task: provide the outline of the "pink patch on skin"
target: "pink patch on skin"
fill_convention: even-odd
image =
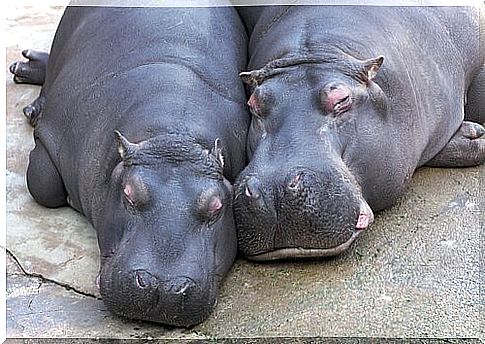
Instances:
[[[126,184],[124,189],[123,191],[125,195],[129,197],[130,195],[131,197],[132,191],[133,191],[131,186],[130,184]]]
[[[248,106],[254,109],[257,109],[258,105],[258,103],[256,97],[252,94],[249,99],[247,103]]]
[[[130,184],[126,184],[124,189],[123,190],[124,193],[129,203],[132,205],[134,204],[134,202],[132,198],[133,189],[131,185]]]
[[[218,197],[213,197],[210,202],[208,210],[211,212],[215,212],[221,209],[223,205],[221,199]]]
[[[332,90],[327,93],[327,100],[326,98],[325,108],[327,112],[332,112],[336,104],[338,103],[350,95],[350,91],[344,88],[337,88]]]
[[[370,220],[369,219],[369,215],[367,214],[361,213],[359,216],[356,226],[357,229],[366,229],[369,225]]]

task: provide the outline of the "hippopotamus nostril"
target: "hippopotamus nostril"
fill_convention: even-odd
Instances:
[[[171,288],[171,292],[175,294],[182,295],[186,295],[190,290],[195,288],[196,284],[192,279],[184,277],[180,277],[180,278],[175,279]]]
[[[303,172],[300,172],[298,173],[292,177],[291,178],[287,185],[290,190],[296,190],[300,187],[302,179],[303,179]]]
[[[9,68],[10,72],[13,74],[15,74],[18,64],[18,62],[15,62],[11,64]]]
[[[257,199],[259,199],[261,196],[260,188],[260,184],[259,180],[255,177],[251,177],[247,180],[245,190],[245,195],[250,198]]]
[[[141,289],[145,289],[150,287],[155,284],[154,281],[154,277],[147,272],[145,271],[136,271],[135,274],[135,282],[137,287]]]

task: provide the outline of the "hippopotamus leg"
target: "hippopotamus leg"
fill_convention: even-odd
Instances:
[[[21,52],[23,56],[29,60],[26,62],[16,61],[9,66],[10,72],[14,74],[13,82],[20,84],[25,83],[39,85],[43,85],[45,80],[46,70],[49,54],[47,53],[28,49]],[[32,126],[36,125],[40,117],[42,110],[42,106],[45,101],[42,90],[40,96],[29,105],[23,108],[23,112]]]
[[[485,66],[482,66],[480,72],[473,80],[467,94],[467,100],[465,108],[465,119],[483,124],[485,124]]]
[[[29,158],[29,163],[27,171],[27,184],[29,191],[36,201],[44,206],[54,208],[66,205],[66,197],[67,195],[64,184],[60,175],[40,139],[36,138],[35,143],[35,147],[31,152]]]
[[[43,95],[43,92],[41,92],[40,96],[37,98],[30,104],[23,108],[23,112],[24,116],[28,119],[29,123],[34,127],[36,126],[41,116],[42,110],[43,105],[45,101],[45,99]]]
[[[485,163],[485,141],[482,137],[485,133],[485,128],[478,123],[485,124],[485,66],[482,66],[479,72],[474,78],[468,90],[467,95],[465,109],[465,120],[455,134],[444,148],[431,160],[425,165],[435,167],[466,167],[479,165]]]
[[[485,140],[480,138],[485,134],[485,128],[481,125],[477,123],[466,121],[464,121],[459,129],[450,140],[446,146],[431,160],[425,166],[440,167],[465,167],[476,166],[485,163]]]
[[[25,83],[30,84],[43,85],[45,80],[46,70],[49,54],[47,53],[28,49],[21,52],[23,56],[28,59],[28,62],[22,62],[18,61],[11,64],[10,67],[10,72],[15,75],[13,79],[15,83],[21,84]]]

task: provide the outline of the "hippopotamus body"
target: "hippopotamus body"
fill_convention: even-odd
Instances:
[[[484,51],[479,45],[479,8],[465,7],[306,6],[279,6],[275,7],[242,7],[238,9],[250,34],[248,71],[240,74],[249,87],[252,120],[248,136],[248,153],[250,162],[236,182],[234,207],[239,249],[250,259],[267,260],[294,257],[316,257],[334,255],[344,251],[373,220],[373,212],[389,207],[403,194],[414,171],[421,166],[474,166],[484,163],[485,157],[484,127],[468,120],[485,121],[485,109],[478,106],[485,96],[478,89],[483,90]],[[476,106],[470,106],[465,118],[463,105],[467,102]]]
[[[31,151],[27,174],[28,189],[37,202],[48,207],[59,207],[67,203],[87,217],[96,230],[101,256],[99,284],[101,295],[109,309],[123,316],[178,326],[188,326],[202,322],[216,304],[218,287],[230,268],[236,255],[237,243],[232,208],[232,183],[245,164],[246,137],[250,119],[247,114],[244,86],[237,74],[246,67],[247,35],[236,11],[230,7],[208,8],[148,8],[68,7],[61,20],[49,55],[33,51],[23,51],[29,62],[16,62],[11,66],[16,82],[44,83],[39,98],[23,110],[34,126],[35,148]]]

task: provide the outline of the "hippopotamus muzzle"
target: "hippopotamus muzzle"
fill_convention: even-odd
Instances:
[[[138,319],[163,323],[175,326],[190,326],[202,322],[210,313],[215,306],[217,298],[217,289],[219,281],[208,281],[196,280],[187,276],[167,276],[161,277],[143,269],[129,271],[120,275],[115,269],[105,269],[102,273],[100,289],[104,301],[113,312],[132,318],[135,313]]]
[[[284,178],[279,172],[271,172],[258,177],[250,174],[242,178],[238,185],[235,201],[235,217],[238,229],[239,248],[249,260],[269,260],[293,258],[310,258],[334,256],[346,251],[364,229],[370,226],[374,218],[372,210],[362,196],[358,186],[346,169],[335,169],[327,165],[319,171],[304,167],[291,168]]]
[[[207,318],[216,305],[217,291],[228,269],[226,262],[227,253],[235,254],[235,237],[233,246],[229,245],[219,236],[189,240],[185,238],[186,244],[179,243],[175,237],[165,241],[155,241],[152,246],[147,245],[146,227],[133,228],[133,235],[127,235],[113,251],[113,255],[104,258],[101,263],[101,270],[98,280],[98,286],[104,302],[111,311],[122,316],[176,326],[188,327],[198,324]],[[224,220],[222,225],[214,228],[200,228],[200,230],[217,233],[221,229],[227,228],[228,223]],[[232,212],[227,212],[228,222],[232,223]],[[172,245],[185,248],[182,250],[172,250]],[[165,233],[169,233],[169,229],[162,229]],[[227,248],[223,252],[222,247]]]

